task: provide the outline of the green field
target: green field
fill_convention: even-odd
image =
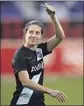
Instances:
[[[53,98],[50,96],[46,94],[45,95],[45,101],[46,105],[81,105],[83,106],[83,78],[81,77],[62,77],[64,76],[60,77],[61,76],[57,77],[58,76],[54,77],[48,77],[50,76],[46,77],[45,76],[44,84],[45,86],[55,89],[62,91],[66,94],[68,99],[67,99],[66,103],[60,103],[54,98]],[[12,94],[15,89],[15,82],[13,77],[2,77],[1,80],[1,106],[3,105],[7,105],[9,104],[12,97]]]

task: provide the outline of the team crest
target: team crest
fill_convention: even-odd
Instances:
[[[37,61],[41,60],[43,58],[42,49],[38,48],[36,49],[37,57]]]

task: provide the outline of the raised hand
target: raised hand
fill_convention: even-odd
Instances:
[[[41,4],[45,9],[46,7],[46,11],[50,16],[55,15],[55,12],[56,10],[54,6],[50,5],[47,3],[43,4]]]

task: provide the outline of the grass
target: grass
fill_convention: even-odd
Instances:
[[[62,91],[66,94],[68,99],[67,99],[66,103],[60,103],[57,101],[58,100],[46,94],[45,95],[45,101],[46,105],[83,105],[83,78],[81,77],[62,77],[64,76],[60,77],[62,76],[56,77],[51,76],[49,77],[50,76],[46,77],[45,76],[44,85],[50,88],[55,89]],[[2,77],[1,80],[1,106],[4,105],[9,105],[10,103],[10,101],[12,97],[13,92],[15,89],[15,82],[13,77]]]

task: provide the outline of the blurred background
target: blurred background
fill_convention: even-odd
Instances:
[[[83,15],[84,11],[83,1],[48,1],[46,2],[56,7],[56,15],[62,26],[64,30],[66,38],[53,50],[52,54],[47,55],[49,56],[44,57],[45,67],[45,74],[44,85],[51,88],[60,90],[64,92],[67,96],[68,99],[67,99],[66,103],[62,104],[59,103],[56,99],[51,97],[47,95],[45,95],[45,101],[46,105],[83,105],[83,33],[84,29],[83,24],[84,24]],[[16,1],[2,1],[1,4],[1,36],[1,85],[1,105],[6,105],[10,104],[10,101],[12,97],[12,95],[15,89],[15,80],[11,64],[12,57],[14,53],[23,43],[23,30],[25,23],[33,20],[37,20],[43,23],[44,27],[44,36],[43,41],[45,41],[54,35],[54,31],[51,19],[50,18],[43,7],[40,5],[46,3],[43,1]]]

